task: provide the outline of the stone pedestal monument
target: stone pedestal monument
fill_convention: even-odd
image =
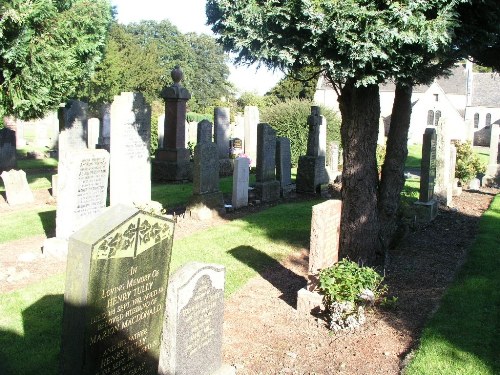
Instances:
[[[438,210],[438,205],[436,200],[434,197],[434,187],[436,175],[436,130],[433,128],[427,128],[423,136],[420,185],[419,196],[419,200],[415,202],[418,220],[424,222],[433,220],[437,216]]]
[[[159,144],[155,156],[152,167],[153,169],[152,178],[154,182],[171,181],[177,181],[190,180],[192,177],[192,168],[190,162],[190,155],[189,151],[186,147],[186,134],[185,130],[186,114],[186,103],[191,97],[190,92],[179,83],[183,77],[183,72],[177,65],[171,73],[174,84],[163,89],[161,95],[165,102],[165,117],[164,124],[158,124],[163,127],[163,133],[164,135],[163,144]]]

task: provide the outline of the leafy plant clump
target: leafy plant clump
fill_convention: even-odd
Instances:
[[[479,174],[483,174],[486,170],[486,166],[482,164],[479,158],[473,151],[471,144],[468,142],[464,142],[456,141],[455,146],[457,151],[457,155],[455,171],[455,176],[459,179],[462,184],[466,184],[476,177]]]
[[[330,321],[330,328],[335,332],[348,329],[351,330],[358,328],[365,320],[364,310],[366,305],[373,305],[383,295],[387,292],[387,287],[382,284],[383,278],[372,268],[359,266],[358,264],[347,259],[343,259],[334,265],[321,271],[319,277],[319,287],[320,291],[324,296],[324,302]]]

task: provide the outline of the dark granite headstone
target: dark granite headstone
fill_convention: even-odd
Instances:
[[[428,202],[434,198],[434,182],[436,174],[436,130],[433,128],[427,128],[423,136],[421,167],[420,189],[419,194],[419,201],[424,202]]]
[[[2,171],[6,171],[17,168],[16,147],[16,132],[8,128],[0,129],[0,174]]]
[[[280,188],[281,196],[286,196],[290,193],[293,188],[291,177],[291,151],[290,140],[285,137],[278,137],[276,140],[276,177],[280,184]]]
[[[197,144],[208,143],[212,143],[212,124],[207,120],[202,120],[202,121],[198,123],[197,130]]]
[[[270,125],[263,123],[259,123],[257,127],[257,156],[256,179],[256,186],[257,196],[264,202],[279,200],[280,190],[280,183],[276,179],[276,174],[275,170],[276,166],[276,132]]]
[[[159,374],[195,375],[211,375],[221,368],[222,363],[221,358],[224,306],[224,286],[225,270],[223,266],[213,264],[193,263],[187,264],[174,274],[169,281],[167,303],[167,312],[165,321],[159,370]]]
[[[229,149],[230,127],[230,109],[226,107],[214,107],[214,140],[218,147],[219,153],[219,158],[224,159],[229,157]]]
[[[173,220],[141,211],[135,208],[119,204],[108,209],[93,221],[72,235],[69,242],[64,301],[61,355],[61,374],[157,374],[165,306],[165,302],[174,228]]]

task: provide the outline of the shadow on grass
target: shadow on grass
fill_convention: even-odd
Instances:
[[[48,238],[54,237],[55,235],[56,221],[56,210],[52,210],[48,211],[43,211],[38,213],[41,222],[46,236]]]
[[[293,308],[297,307],[297,292],[306,285],[306,279],[303,277],[286,268],[280,263],[268,255],[250,246],[240,246],[228,251],[234,258],[247,265],[253,269],[282,293],[280,298]]]
[[[63,295],[47,295],[42,298],[22,312],[24,337],[13,332],[0,330],[0,374],[8,375],[11,374],[27,374],[50,375],[57,374],[61,332],[61,323],[63,304]]]

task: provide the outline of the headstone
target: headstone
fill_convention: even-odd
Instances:
[[[436,130],[433,128],[426,128],[423,137],[422,149],[421,168],[419,199],[416,203],[415,209],[418,220],[422,222],[427,222],[433,220],[438,214],[437,202],[434,198],[434,188],[436,172]]]
[[[203,120],[198,125],[198,141],[194,149],[193,186],[193,195],[190,199],[188,204],[187,211],[190,212],[191,217],[201,220],[211,218],[213,213],[221,210],[224,206],[223,196],[219,189],[219,158],[217,145],[212,140],[212,124],[207,120]]]
[[[9,170],[17,168],[16,145],[16,132],[8,128],[0,129],[0,172]]]
[[[456,172],[457,152],[457,150],[455,144],[451,144],[450,147],[450,178],[449,176],[451,187],[452,185],[452,193],[451,191],[452,196],[455,196],[454,191],[455,193],[456,187],[455,176]]]
[[[57,198],[57,194],[58,178],[59,177],[58,174],[55,174],[51,176],[51,192],[53,197],[56,198]]]
[[[480,189],[481,183],[479,179],[477,178],[473,178],[469,183],[469,189],[472,190],[478,191]]]
[[[244,110],[244,142],[245,154],[250,158],[252,167],[256,166],[257,152],[257,126],[259,122],[259,112],[258,107],[252,106],[246,106]]]
[[[141,93],[127,92],[115,97],[111,107],[111,146],[110,169],[110,200],[111,206],[120,203],[131,205],[141,202],[151,201],[151,173],[149,147],[150,143],[151,121],[151,110]]]
[[[34,202],[34,198],[27,181],[26,174],[23,170],[11,170],[9,171],[3,171],[0,176],[4,183],[6,194],[7,201],[9,205],[16,205]]]
[[[330,142],[329,152],[328,157],[328,166],[327,170],[328,176],[329,181],[335,181],[339,175],[339,171],[338,167],[339,163],[339,147],[338,143],[334,142]]]
[[[156,375],[158,370],[162,330],[165,310],[165,303],[174,228],[173,220],[120,204],[108,209],[70,237],[69,244],[64,301],[61,355],[61,374],[143,374]]]
[[[308,278],[307,287],[298,292],[297,310],[301,313],[306,314],[319,310],[321,303],[321,298],[318,297],[319,274],[321,270],[333,266],[338,260],[339,241],[342,204],[340,200],[329,200],[313,206],[312,211],[310,245],[309,257]]]
[[[161,114],[158,118],[158,142],[158,148],[163,147],[164,143],[164,130],[165,114]]]
[[[99,142],[99,136],[100,122],[98,118],[90,118],[88,121],[88,148],[91,149],[96,149]]]
[[[68,239],[71,234],[85,225],[92,220],[103,211],[106,206],[107,189],[108,185],[109,159],[109,153],[104,150],[89,150],[85,151],[76,151],[68,155],[60,160],[58,168],[57,199],[56,224],[56,237],[64,239]]]
[[[104,149],[110,152],[110,118],[111,104],[102,104],[100,111],[100,125],[98,145],[97,148]]]
[[[327,121],[325,116],[321,116],[321,125],[319,128],[319,153],[318,151],[319,156],[323,156],[326,161],[327,143]]]
[[[60,107],[58,112],[60,133],[59,138],[59,158],[64,158],[66,153],[72,153],[78,150],[84,150],[88,148],[87,142],[88,136],[88,121],[87,116],[88,106],[87,104],[77,100],[71,100],[64,106]]]
[[[444,118],[440,118],[436,131],[437,138],[436,149],[436,169],[435,190],[435,194],[442,203],[447,206],[452,206],[452,180],[450,180],[451,156],[450,158],[451,148],[451,141],[449,125]]]
[[[487,179],[491,179],[493,181],[500,179],[500,124],[493,124],[491,127],[491,134],[489,154],[489,160],[487,169],[486,173]],[[497,181],[498,184],[500,181]]]
[[[229,150],[230,128],[230,109],[226,107],[214,107],[214,140],[218,147],[220,159],[227,159],[229,156]]]
[[[248,199],[249,177],[249,168],[250,166],[249,159],[245,157],[236,157],[234,164],[233,180],[232,201],[232,205],[235,209],[248,206]]]
[[[36,121],[35,130],[35,138],[34,142],[36,146],[41,148],[49,146],[50,142],[47,123],[42,120],[40,121]]]
[[[320,155],[320,144],[319,140],[320,128],[322,126],[322,117],[320,114],[320,108],[316,106],[311,106],[311,114],[308,118],[308,135],[307,154],[304,156],[300,156],[298,166],[296,182],[296,192],[318,194],[321,190],[321,184],[327,183],[328,178],[325,167],[325,157]]]
[[[245,128],[245,120],[244,116],[240,113],[238,113],[237,115],[236,113],[234,125],[232,128],[232,132],[231,133],[233,138],[236,138],[241,139],[242,143],[242,148],[241,152],[244,152],[244,148]]]
[[[167,309],[162,342],[159,371],[161,375],[173,374],[182,375],[210,375],[219,371],[222,365],[221,353],[223,328],[225,268],[221,265],[190,262],[185,265],[172,276],[169,281],[167,297]]]
[[[270,125],[263,123],[259,123],[257,129],[257,157],[256,180],[255,190],[259,199],[263,202],[271,202],[279,199],[280,195],[280,183],[276,179],[276,174],[275,170],[276,164],[276,132]]]
[[[186,103],[191,97],[190,92],[179,83],[183,77],[182,71],[177,65],[171,73],[174,84],[163,89],[161,95],[165,102],[164,140],[163,145],[158,146],[153,163],[153,169],[152,174],[154,182],[177,181],[188,180],[192,178],[192,167],[190,163],[190,153],[186,146]]]
[[[285,137],[276,137],[276,177],[280,184],[280,193],[282,197],[289,196],[291,192],[295,189],[295,185],[292,184],[291,175],[291,152],[290,139]]]

